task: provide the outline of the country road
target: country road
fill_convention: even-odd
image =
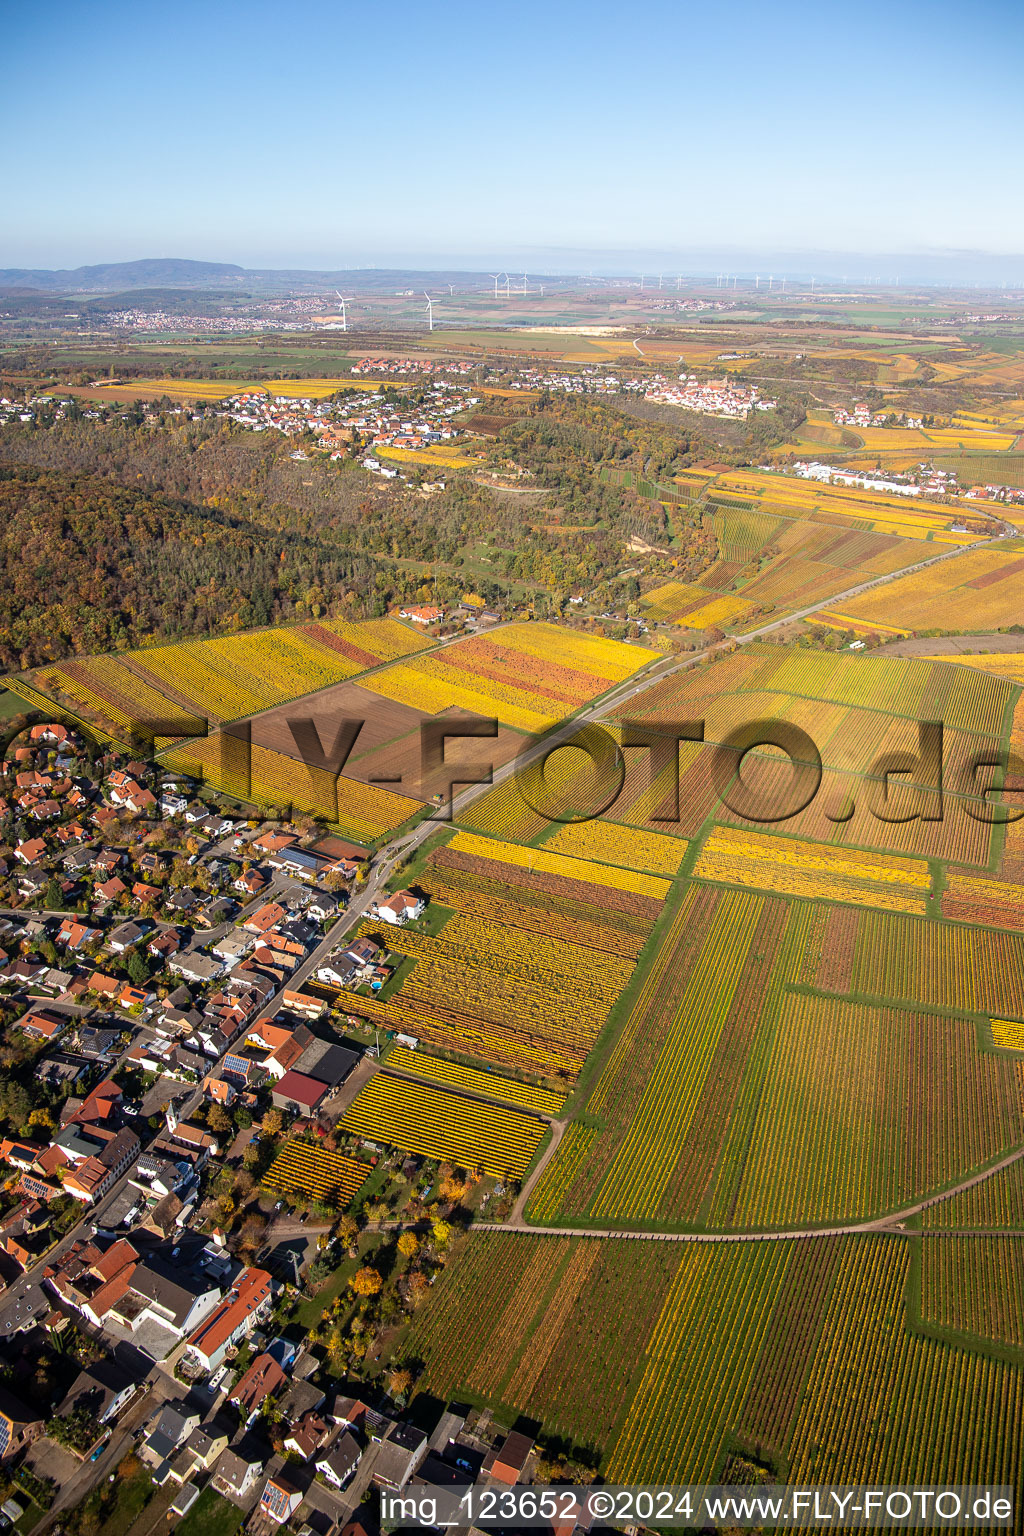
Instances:
[[[917,1231],[907,1232],[902,1225],[911,1217],[953,1198],[982,1183],[1024,1157],[1024,1145],[1015,1149],[993,1164],[948,1189],[878,1218],[864,1221],[809,1227],[744,1231],[709,1231],[649,1230],[531,1224],[521,1219],[521,1212],[536,1181],[554,1150],[561,1133],[560,1129],[518,1198],[511,1219],[504,1223],[473,1222],[473,1232],[550,1236],[563,1236],[640,1241],[686,1242],[713,1244],[800,1240],[837,1236],[870,1235],[919,1236]],[[928,1231],[929,1236],[989,1236],[1024,1235],[1013,1229],[987,1230],[949,1227]],[[386,1221],[379,1224],[380,1230],[400,1230],[406,1227],[419,1228],[424,1224]],[[564,1127],[564,1122],[556,1122],[556,1127]]]

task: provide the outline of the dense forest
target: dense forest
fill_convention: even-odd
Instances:
[[[0,429],[3,595],[0,599],[0,664],[11,670],[64,655],[123,647],[151,639],[207,634],[324,613],[363,617],[386,611],[394,603],[430,595],[449,605],[470,585],[492,603],[502,603],[513,583],[536,591],[544,612],[560,608],[575,591],[615,604],[633,591],[616,584],[630,538],[672,548],[686,574],[698,574],[716,555],[711,527],[676,519],[670,531],[662,505],[600,477],[606,466],[663,476],[685,460],[691,441],[659,425],[638,421],[583,397],[545,396],[525,415],[511,416],[494,443],[495,464],[514,461],[544,495],[527,502],[496,494],[469,475],[451,477],[445,491],[427,496],[413,483],[379,483],[351,462],[291,458],[295,440],[236,429],[221,418],[144,420],[131,413],[105,421],[82,418]],[[486,547],[487,574],[471,566],[466,551]]]
[[[207,509],[200,511],[160,495],[124,487],[94,477],[0,465],[0,660],[7,669],[30,666],[69,653],[100,651],[165,636],[209,634],[237,624],[244,626],[311,612],[328,603],[326,594],[349,590],[360,594],[355,613],[383,611],[375,565],[295,535],[276,535]]]

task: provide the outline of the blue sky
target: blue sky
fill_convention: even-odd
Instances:
[[[0,118],[6,145],[0,177],[0,265],[52,266],[170,254],[261,265],[330,266],[503,261],[573,248],[613,263],[622,252],[688,253],[695,250],[887,252],[949,248],[1024,253],[1024,202],[1019,193],[1024,8],[995,0],[956,9],[944,0],[879,9],[778,0],[713,7],[652,0],[642,8],[593,2],[352,5],[315,0],[291,7],[259,0],[186,0],[173,6],[61,0],[42,6],[6,0],[0,65]]]

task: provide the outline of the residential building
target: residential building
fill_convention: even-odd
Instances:
[[[236,1407],[244,1418],[258,1411],[264,1401],[287,1384],[288,1378],[278,1362],[266,1353],[258,1355],[235,1386],[228,1400]]]
[[[15,1396],[0,1386],[0,1462],[5,1461],[19,1452],[42,1432],[43,1420],[31,1410]]]
[[[179,1448],[199,1425],[201,1415],[183,1402],[166,1402],[149,1423],[145,1434],[138,1445],[138,1455],[144,1463],[154,1469],[162,1469],[162,1475],[154,1474],[159,1482],[165,1481],[170,1469],[170,1460]]]
[[[527,1464],[534,1448],[534,1441],[520,1432],[514,1431],[507,1435],[501,1446],[494,1448],[485,1459],[481,1470],[484,1476],[493,1478],[512,1487],[524,1481]]]
[[[329,1434],[329,1426],[316,1412],[309,1412],[294,1423],[284,1443],[285,1450],[292,1452],[307,1462],[323,1445]]]
[[[392,1422],[381,1440],[374,1463],[372,1478],[374,1483],[392,1490],[401,1490],[417,1470],[427,1452],[427,1437],[412,1425]]]
[[[260,1512],[278,1524],[286,1522],[297,1509],[302,1501],[302,1494],[282,1472],[269,1478],[261,1494],[259,1505]]]
[[[347,1429],[340,1429],[336,1435],[321,1448],[315,1463],[316,1469],[330,1485],[339,1490],[345,1487],[353,1475],[362,1457],[362,1452],[358,1442]]]
[[[408,890],[401,890],[377,905],[376,915],[385,922],[396,926],[400,926],[421,916],[426,906],[425,900]]]
[[[138,1385],[109,1358],[101,1358],[80,1372],[56,1410],[56,1416],[63,1417],[77,1410],[86,1410],[98,1425],[112,1422],[137,1392]]]
[[[273,1291],[273,1282],[269,1272],[256,1268],[245,1268],[235,1280],[230,1291],[211,1316],[188,1339],[188,1354],[202,1368],[212,1371],[222,1363],[228,1349],[240,1342],[255,1326],[257,1322],[269,1309]]]
[[[250,1494],[263,1470],[263,1463],[258,1459],[251,1459],[247,1456],[230,1449],[224,1451],[216,1467],[211,1484],[218,1493],[232,1501],[243,1501]]]

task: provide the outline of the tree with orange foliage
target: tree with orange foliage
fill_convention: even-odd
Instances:
[[[379,1272],[371,1266],[362,1266],[350,1280],[349,1284],[355,1293],[361,1297],[368,1298],[378,1294],[382,1288],[383,1282]]]

